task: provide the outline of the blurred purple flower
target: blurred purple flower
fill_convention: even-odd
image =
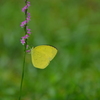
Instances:
[[[28,31],[27,33],[30,34],[32,33]]]
[[[26,25],[27,21],[26,20],[20,23],[22,24],[19,26],[24,27]]]
[[[22,12],[25,12],[26,8],[27,10],[30,5],[30,2],[26,2],[28,3],[22,8]]]
[[[26,35],[21,38],[23,39],[28,39],[29,35],[26,34]]]
[[[32,50],[26,50],[26,52],[30,52]]]
[[[25,39],[22,39],[20,40],[23,46],[25,43]]]

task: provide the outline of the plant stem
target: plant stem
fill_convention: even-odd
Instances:
[[[19,100],[21,100],[22,92],[22,88],[24,76],[25,63],[26,51],[26,46],[25,48],[24,54],[23,63],[22,74],[20,87],[20,91]]]
[[[21,100],[22,92],[22,88],[24,76],[25,63],[26,53],[27,40],[28,39],[25,40],[24,51],[23,64],[22,70],[22,74],[20,87],[20,91],[19,100]],[[25,34],[27,34],[27,22],[24,28]],[[25,11],[25,20],[27,20],[27,8]],[[25,0],[25,4],[27,5],[27,0]]]

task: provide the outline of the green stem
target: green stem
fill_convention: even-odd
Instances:
[[[24,51],[23,64],[22,70],[22,74],[20,87],[20,91],[19,100],[21,100],[22,94],[22,88],[24,76],[25,63],[26,53],[27,40],[28,39],[25,40]],[[25,34],[27,34],[27,22],[24,28]],[[27,8],[25,11],[25,21],[27,18]],[[27,0],[25,0],[25,4],[27,5]]]
[[[19,100],[21,100],[22,92],[22,88],[24,76],[25,63],[26,51],[26,46],[25,48],[24,54],[23,63],[22,74],[20,87],[20,91]]]

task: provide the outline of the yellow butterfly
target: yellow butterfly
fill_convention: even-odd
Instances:
[[[57,53],[57,49],[51,46],[47,45],[39,45],[41,46],[36,46],[36,47],[31,49],[31,57],[33,66],[37,68],[43,69],[47,67],[52,59],[54,58]]]

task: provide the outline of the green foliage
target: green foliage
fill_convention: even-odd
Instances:
[[[50,64],[46,69],[42,70],[34,68],[31,63],[30,54],[27,54],[26,61],[25,75],[23,87],[23,100],[100,100],[100,0],[30,0],[31,4],[29,11],[31,14],[31,21],[29,22],[29,26],[32,30],[32,34],[28,41],[31,46],[35,46],[43,44],[53,45],[58,49],[58,53],[54,60]],[[20,24],[24,19],[24,13],[21,12],[21,9],[24,5],[24,0],[0,0],[0,25],[1,23],[0,30],[0,100],[18,100],[20,83],[21,77],[22,66],[23,56],[23,47],[20,42],[20,38],[24,35],[24,29],[20,28]]]

